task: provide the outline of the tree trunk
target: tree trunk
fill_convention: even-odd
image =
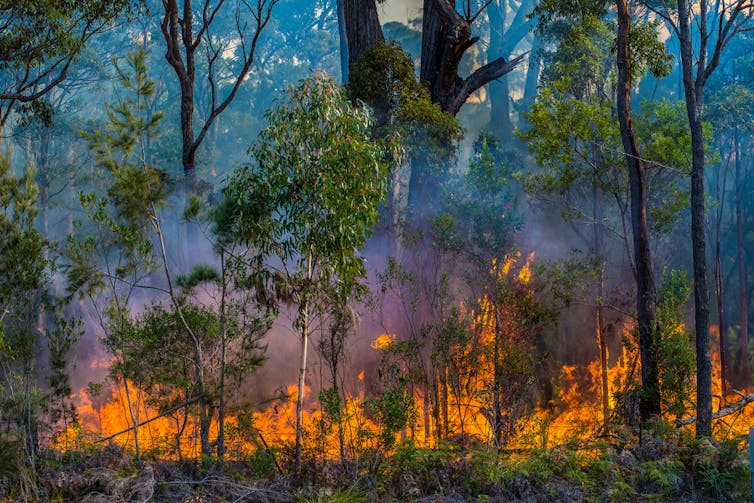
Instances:
[[[123,377],[124,389],[129,415],[133,426],[132,430],[133,432],[135,456],[138,464],[141,465],[140,447],[138,435],[138,427],[139,423],[138,416],[138,409],[135,414],[129,391],[128,381],[124,375]],[[138,402],[136,407],[138,408]]]
[[[504,142],[510,140],[512,131],[509,82],[506,75],[491,82],[488,89],[490,104],[490,120],[488,128],[497,138]],[[509,54],[502,54],[505,34],[505,24],[508,0],[496,0],[491,3],[488,8],[490,31],[490,39],[487,51],[487,60],[491,61],[494,57],[500,55],[508,58]]]
[[[728,378],[729,372],[728,368],[727,335],[727,327],[724,314],[723,299],[724,294],[723,287],[721,256],[720,229],[720,221],[718,220],[717,224],[715,244],[715,254],[714,275],[717,313],[718,317],[719,345],[720,367],[721,391],[722,407],[727,402],[728,386]]]
[[[463,18],[455,9],[454,5],[448,0],[424,0],[422,31],[422,46],[420,80],[429,84],[432,101],[440,106],[442,110],[453,115],[457,114],[470,95],[481,87],[513,70],[521,60],[523,56],[508,61],[500,57],[475,70],[470,76],[464,79],[458,75],[459,66],[465,52],[479,41],[477,37],[472,37],[470,20]]]
[[[493,419],[492,423],[493,431],[493,441],[496,448],[502,448],[502,372],[500,358],[501,360],[502,330],[500,323],[497,302],[492,307],[494,311],[494,331],[493,376]]]
[[[221,350],[220,373],[219,394],[218,417],[217,454],[219,460],[221,469],[223,468],[225,453],[225,425],[226,405],[225,394],[226,380],[227,336],[226,298],[227,288],[225,250],[221,248],[220,252],[221,278],[220,324],[221,326]]]
[[[304,400],[309,332],[310,330],[309,321],[309,301],[308,294],[304,293],[300,305],[301,329],[301,345],[300,366],[298,380],[298,393],[296,407],[296,430],[295,449],[294,476],[296,483],[300,483],[301,479],[303,440],[303,422]],[[305,279],[310,280],[313,274],[312,265],[313,258],[310,253],[307,257],[307,269]]]
[[[529,54],[528,66],[526,75],[522,109],[521,110],[522,115],[520,119],[520,123],[525,121],[523,114],[528,112],[537,95],[538,90],[539,78],[541,70],[541,49],[542,45],[541,38],[535,35],[532,42],[531,50]]]
[[[308,346],[308,306],[303,306],[301,315],[303,319],[302,324],[300,366],[298,380],[298,393],[296,407],[296,428],[295,451],[295,462],[294,471],[295,479],[299,482],[301,477],[303,441],[303,421],[304,399],[307,356]]]
[[[339,45],[340,55],[341,75],[341,79],[343,86],[349,82],[349,51],[346,21],[346,9],[345,4],[346,0],[337,0],[337,15],[338,23]]]
[[[737,357],[743,389],[749,389],[751,377],[750,373],[748,339],[748,286],[746,280],[746,265],[745,258],[742,203],[743,181],[741,174],[741,152],[737,128],[734,133],[735,151],[735,159],[736,197],[735,206],[737,237],[737,251],[739,294],[739,345]]]
[[[631,17],[626,0],[616,0],[618,15],[617,63],[618,69],[617,104],[621,135],[629,173],[631,208],[631,218],[636,269],[637,295],[637,315],[642,373],[641,419],[643,423],[660,414],[661,410],[655,341],[658,330],[656,315],[656,294],[651,261],[647,220],[647,186],[646,175],[633,128],[631,112],[631,81],[630,36]]]
[[[698,437],[712,435],[712,385],[709,328],[709,296],[707,278],[705,224],[704,157],[704,138],[701,115],[704,76],[702,75],[706,70],[706,57],[704,43],[700,48],[699,62],[695,61],[692,45],[691,22],[691,14],[687,0],[678,0],[679,38],[681,49],[681,60],[684,92],[692,144],[691,205],[691,237],[692,243],[695,313],[697,385],[697,412],[696,433]],[[706,19],[706,2],[701,2],[700,19]],[[699,65],[698,76],[694,78],[693,67]]]
[[[595,290],[595,330],[600,352],[600,370],[603,426],[604,432],[608,433],[609,401],[608,356],[608,351],[604,326],[604,284],[605,280],[604,267],[602,259],[602,217],[599,190],[595,182],[593,186],[593,222],[594,255],[598,263],[599,270]]]
[[[714,278],[716,302],[718,325],[720,368],[721,400],[722,401],[721,408],[727,402],[728,390],[729,366],[727,335],[727,326],[724,309],[724,293],[723,276],[721,252],[721,230],[723,215],[725,204],[725,194],[727,174],[727,167],[725,167],[722,174],[718,172],[717,181],[717,194],[718,206],[715,217],[715,232],[714,236],[715,240],[714,266],[713,273]]]
[[[378,43],[385,42],[378,16],[375,0],[339,0],[339,6],[343,2],[345,25],[345,33],[347,41],[348,67],[352,67],[362,54],[369,48]],[[341,37],[341,48],[343,42]]]

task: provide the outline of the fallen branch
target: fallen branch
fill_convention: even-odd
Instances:
[[[754,394],[745,395],[735,390],[733,392],[741,397],[741,400],[722,408],[712,415],[713,420],[735,413],[750,403],[754,402]],[[676,426],[682,426],[691,424],[696,421],[696,415],[688,418],[679,419],[675,420]]]
[[[196,397],[170,408],[155,416],[145,421],[109,436],[98,439],[93,442],[97,443],[106,442],[116,437],[132,431],[137,428],[139,428],[152,422],[158,419],[190,405],[198,401],[200,397]]]

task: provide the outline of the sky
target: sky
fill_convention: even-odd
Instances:
[[[384,23],[394,21],[406,22],[410,18],[417,17],[421,9],[422,0],[387,0],[384,4],[378,5],[378,9],[380,20]]]

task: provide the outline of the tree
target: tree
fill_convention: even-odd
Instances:
[[[345,47],[347,66],[344,75],[343,84],[350,81],[345,77],[353,66],[360,58],[363,53],[374,45],[385,42],[378,16],[375,0],[338,0],[340,37],[341,37],[341,57],[343,62],[343,51]],[[340,14],[341,8],[343,12],[342,18]]]
[[[655,346],[656,335],[659,330],[656,313],[657,295],[654,281],[649,242],[650,237],[647,221],[647,177],[633,125],[631,110],[631,93],[632,71],[637,62],[632,60],[630,36],[632,19],[627,0],[616,0],[618,15],[617,62],[618,71],[617,94],[617,106],[621,137],[629,174],[631,206],[631,217],[636,275],[637,295],[637,317],[642,374],[641,419],[646,422],[653,416],[659,416],[661,412],[660,387]]]
[[[443,111],[455,116],[472,93],[488,83],[512,71],[523,60],[524,54],[508,61],[500,57],[478,68],[464,79],[458,73],[461,60],[465,53],[478,42],[478,37],[473,37],[471,28],[473,23],[482,13],[489,2],[484,3],[474,12],[470,2],[466,2],[460,14],[454,4],[448,0],[424,0],[420,81],[428,83],[433,102],[439,104]]]
[[[28,112],[44,114],[49,112],[40,99],[61,84],[65,79],[74,61],[91,38],[112,28],[114,20],[123,14],[130,14],[139,2],[128,0],[30,0],[26,1],[5,1],[0,6],[0,82],[0,128],[6,124],[12,112],[20,103]]]
[[[523,60],[523,55],[508,61],[501,57],[480,67],[465,79],[458,75],[460,62],[466,52],[478,42],[478,37],[473,37],[471,27],[490,3],[481,1],[475,11],[472,2],[466,2],[460,13],[450,0],[424,0],[422,28],[422,43],[420,81],[428,84],[432,101],[440,106],[443,111],[455,116],[471,94],[483,86],[513,70]],[[349,66],[353,65],[368,48],[383,42],[384,38],[376,10],[376,0],[346,0],[344,21],[348,40]]]
[[[487,58],[489,62],[500,56],[508,60],[514,50],[531,32],[536,20],[533,15],[533,10],[536,4],[534,0],[522,0],[516,8],[510,0],[495,0],[486,8],[489,19],[490,41],[487,51]],[[489,129],[502,140],[506,140],[512,137],[513,126],[511,120],[511,99],[508,75],[504,75],[490,82],[489,94],[490,100],[490,116]],[[535,46],[529,54],[529,69],[527,73],[527,80],[537,78],[539,73],[539,61]],[[508,9],[515,9],[515,14],[509,20]],[[535,74],[530,77],[529,72]]]
[[[98,309],[106,346],[115,357],[113,371],[126,389],[126,397],[130,403],[129,380],[139,388],[148,388],[149,374],[139,365],[148,359],[149,349],[159,349],[154,340],[154,333],[183,336],[176,344],[176,351],[182,352],[181,362],[189,361],[192,397],[187,397],[182,406],[197,403],[202,460],[210,459],[214,450],[210,435],[214,415],[213,384],[210,373],[213,358],[211,342],[219,342],[222,350],[219,358],[219,394],[223,401],[227,342],[236,337],[250,354],[238,364],[249,370],[259,361],[257,343],[260,333],[266,332],[266,316],[250,319],[250,323],[235,330],[226,294],[228,281],[224,258],[228,248],[220,250],[221,273],[200,267],[184,277],[173,277],[159,208],[164,206],[168,193],[168,178],[164,171],[148,162],[147,140],[156,135],[162,114],[148,114],[156,85],[148,76],[144,51],[128,56],[128,69],[123,69],[116,63],[119,82],[127,93],[117,104],[107,106],[107,122],[103,129],[87,135],[97,164],[105,173],[107,196],[81,195],[82,204],[98,235],[69,240],[68,291],[89,297]],[[153,311],[139,323],[134,323],[129,308],[129,300],[135,289],[146,289],[164,295],[170,309]],[[222,299],[214,310],[198,308],[187,300],[193,287],[202,282],[216,285]],[[138,457],[138,404],[127,403]],[[246,276],[250,292],[258,285],[255,275]],[[163,282],[157,285],[146,282],[149,275],[161,270],[153,279]],[[104,307],[97,306],[97,295],[105,291]],[[196,213],[196,200],[192,199],[187,214]],[[220,407],[220,419],[224,420],[225,407]],[[218,448],[222,449],[222,429]]]
[[[288,93],[288,102],[279,104],[267,114],[268,124],[253,149],[256,165],[243,167],[233,175],[224,191],[224,201],[233,216],[229,222],[237,239],[258,249],[261,256],[269,258],[268,267],[272,268],[277,279],[278,297],[296,305],[297,315],[294,325],[300,337],[301,347],[296,418],[295,475],[300,477],[302,456],[303,415],[308,345],[314,322],[328,285],[337,284],[341,303],[363,290],[361,280],[365,273],[363,258],[357,255],[378,216],[377,208],[386,187],[388,167],[384,162],[385,149],[369,139],[373,119],[368,108],[350,105],[343,91],[328,77],[318,74],[303,81]]]
[[[42,404],[41,392],[35,384],[38,336],[34,322],[41,296],[49,281],[47,270],[50,264],[45,258],[44,251],[47,245],[33,225],[38,211],[36,204],[38,190],[34,180],[35,174],[33,169],[29,169],[20,177],[12,176],[9,155],[0,155],[0,231],[3,237],[0,247],[0,411],[0,420],[3,424],[3,441],[8,442],[25,455],[29,465],[33,466],[39,447],[39,414]]]
[[[642,76],[649,69],[654,75],[665,75],[669,69],[669,58],[657,40],[655,25],[649,23],[632,21],[630,14],[619,10],[626,18],[618,17],[620,32],[617,61],[610,56],[610,47],[614,44],[612,27],[607,24],[609,4],[605,2],[560,2],[553,0],[542,4],[536,11],[540,16],[540,31],[545,31],[560,42],[558,52],[547,55],[549,67],[545,77],[546,85],[528,117],[533,128],[526,136],[537,151],[539,163],[550,167],[553,173],[532,176],[530,186],[551,193],[574,190],[579,182],[591,184],[591,208],[584,210],[574,207],[579,197],[564,197],[568,214],[592,222],[595,234],[589,241],[598,261],[604,253],[602,231],[610,228],[601,208],[603,196],[608,195],[617,202],[625,245],[637,284],[637,302],[644,397],[643,420],[659,412],[659,384],[656,377],[656,357],[653,351],[652,334],[657,332],[654,310],[655,298],[649,247],[650,229],[648,218],[651,211],[659,231],[661,223],[672,222],[676,214],[664,215],[649,206],[646,193],[651,183],[658,194],[663,188],[662,165],[678,165],[668,160],[676,149],[652,149],[651,160],[639,158],[639,140],[634,132],[630,108],[631,79]],[[649,164],[657,168],[654,178],[648,177],[642,165],[639,177],[634,164],[629,172],[631,227],[634,243],[631,254],[624,218],[629,204],[624,195],[625,175],[619,170],[620,158],[615,155],[625,138],[635,150],[627,156],[631,163]],[[651,147],[655,144],[681,143],[678,138],[655,125],[644,127],[642,142]],[[599,271],[596,289],[597,338],[604,338],[604,272]],[[603,415],[606,420],[608,393],[606,347],[601,340]],[[648,102],[645,107],[646,112],[662,108]],[[643,122],[661,122],[648,117]],[[619,110],[615,121],[615,106]],[[617,83],[614,75],[618,66]]]
[[[166,45],[166,60],[175,72],[180,88],[180,116],[183,170],[191,191],[195,182],[196,152],[215,121],[231,103],[251,70],[254,63],[260,37],[271,18],[272,10],[279,0],[259,0],[251,3],[238,0],[234,2],[203,0],[195,3],[191,0],[166,0],[162,2],[163,10],[160,26]],[[194,115],[198,112],[195,100],[197,69],[197,51],[206,56],[206,78],[208,82],[209,102],[198,132],[194,128]],[[214,33],[223,16],[229,17],[234,33]],[[253,20],[249,31],[246,16]],[[227,52],[233,52],[233,58],[228,58]]]
[[[704,180],[705,158],[705,136],[702,121],[705,85],[719,64],[723,51],[736,34],[748,28],[748,23],[754,13],[751,0],[736,0],[729,3],[715,2],[713,6],[706,0],[697,1],[677,0],[675,7],[665,2],[644,2],[648,7],[668,24],[679,41],[683,89],[692,144],[691,201],[691,236],[693,259],[697,377],[697,411],[696,436],[712,436],[712,379],[709,328],[709,300],[705,227],[705,197]],[[697,32],[693,33],[692,20],[695,16]],[[696,53],[693,46],[693,40],[699,40]]]

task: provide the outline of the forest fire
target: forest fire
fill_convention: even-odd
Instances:
[[[0,501],[460,501],[750,501],[753,486],[745,448],[754,449],[751,336],[754,233],[754,41],[752,0],[652,2],[484,1],[131,0],[67,2],[62,16],[53,1],[8,1],[1,14],[8,37],[0,37],[0,413]]]

